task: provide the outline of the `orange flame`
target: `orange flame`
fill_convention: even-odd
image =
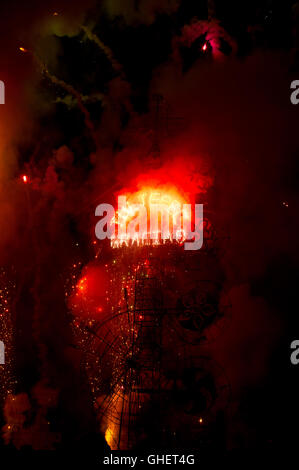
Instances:
[[[150,206],[155,204],[162,205],[165,209],[169,218],[170,224],[176,224],[180,219],[181,215],[188,216],[182,209],[184,203],[185,205],[188,201],[178,192],[176,188],[166,187],[168,188],[161,188],[143,187],[140,191],[126,195],[127,204],[115,212],[117,213],[110,223],[115,223],[118,228],[118,233],[126,230],[128,223],[134,219],[137,215],[138,211],[135,206],[137,204],[141,205],[147,209],[147,225],[149,225]],[[148,238],[150,232],[146,232],[142,233],[137,233],[131,240],[141,244]],[[126,239],[120,238],[116,236],[111,242],[112,247],[117,247],[124,243],[128,244],[129,241],[128,236]],[[157,239],[154,240],[154,244],[161,244],[161,229],[159,229]],[[184,238],[184,234],[181,230],[181,242]],[[170,234],[168,239],[171,239]]]

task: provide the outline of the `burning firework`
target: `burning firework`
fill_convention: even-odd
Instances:
[[[96,216],[102,216],[105,211],[108,214],[96,224],[96,235],[98,239],[110,238],[112,247],[119,247],[124,244],[128,246],[134,243],[138,245],[149,244],[157,245],[162,244],[167,241],[182,243],[194,238],[194,243],[184,243],[185,249],[190,249],[195,250],[201,248],[202,244],[202,224],[203,220],[202,205],[195,204],[195,215],[193,223],[195,230],[191,229],[192,221],[191,204],[185,204],[183,198],[175,190],[169,191],[154,190],[150,188],[145,188],[140,191],[130,196],[129,200],[124,196],[118,196],[118,209],[115,214],[114,208],[108,204],[102,204],[97,207],[96,212]],[[107,231],[102,230],[107,225]],[[117,235],[116,233],[115,226],[117,227]]]
[[[170,235],[164,240],[162,226],[156,226],[155,241],[147,240],[151,216],[147,209],[155,205],[163,205],[167,216],[171,219],[172,227],[181,223],[184,215],[191,222],[191,213],[181,211],[193,199],[172,185],[143,185],[137,192],[129,191],[115,213],[112,222],[117,226],[117,232],[107,252],[103,251],[100,258],[81,269],[82,265],[74,264],[76,270],[80,267],[80,274],[72,274],[71,291],[67,293],[68,303],[73,315],[72,325],[76,341],[83,353],[82,359],[85,372],[89,381],[102,431],[111,449],[130,449],[144,439],[152,439],[154,435],[160,435],[160,430],[151,430],[152,424],[144,424],[151,409],[155,408],[161,424],[165,418],[162,411],[165,395],[173,400],[173,389],[169,382],[173,361],[180,361],[183,375],[186,350],[181,357],[181,352],[175,353],[180,344],[195,342],[198,346],[204,338],[203,332],[213,324],[219,316],[219,287],[211,282],[200,285],[201,296],[193,296],[193,290],[199,289],[198,278],[190,292],[190,282],[186,283],[181,280],[180,271],[184,272],[189,281],[195,265],[205,264],[204,260],[194,262],[182,248],[183,234],[180,242]],[[138,210],[145,211],[146,221],[141,232],[137,233],[127,228],[138,220]],[[203,418],[196,413],[195,425],[196,431],[203,422]],[[169,350],[174,350],[174,356],[169,355]],[[166,441],[171,437],[164,435]],[[181,271],[176,266],[181,264]],[[200,409],[201,414],[206,410]]]

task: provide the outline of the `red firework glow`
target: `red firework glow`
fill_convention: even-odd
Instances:
[[[111,241],[111,246],[116,247],[133,242],[140,244],[160,244],[161,240],[175,240],[182,244],[185,238],[183,220],[193,222],[193,217],[184,205],[188,204],[192,205],[196,202],[203,203],[202,196],[211,185],[212,179],[207,173],[207,169],[203,164],[200,172],[197,165],[193,165],[193,158],[185,152],[185,158],[174,156],[172,160],[167,162],[160,168],[151,170],[132,179],[131,175],[134,169],[130,169],[122,176],[132,181],[116,195],[116,200],[119,204],[119,196],[124,196],[124,204],[119,205],[112,222],[115,226],[116,235]],[[151,225],[151,205],[163,205],[163,215],[169,222],[169,236],[161,236],[161,213],[159,213],[159,221],[154,228],[155,236],[151,236],[153,232]],[[139,217],[140,212],[136,211],[136,205],[142,206],[141,212],[146,208],[147,218],[147,227],[143,222],[142,216]],[[200,194],[200,200],[196,201],[196,196]],[[155,240],[148,243],[151,238]],[[130,233],[125,233],[127,228]],[[136,227],[138,234],[134,232]]]
[[[117,227],[117,237],[112,240],[112,246],[116,247],[124,242],[135,241],[139,244],[151,238],[148,230],[151,224],[150,218],[151,216],[151,208],[155,205],[163,205],[167,217],[169,222],[169,234],[166,238],[171,239],[177,236],[180,241],[184,241],[184,235],[182,225],[182,215],[188,218],[188,214],[184,212],[183,205],[187,203],[186,198],[179,193],[176,188],[170,186],[154,187],[145,186],[137,192],[129,194],[126,198],[126,204],[119,207],[112,221]],[[138,211],[136,204],[147,210],[147,227],[144,227],[142,233],[131,233],[124,236],[121,234],[126,233],[129,223],[134,221],[138,215]],[[157,224],[157,230],[155,244],[161,243],[161,225]],[[173,237],[171,233],[174,226],[178,227]]]
[[[105,304],[107,295],[108,283],[107,277],[104,269],[99,266],[89,265],[84,269],[80,278],[75,285],[72,286],[72,293],[69,298],[69,306],[75,315],[92,318],[97,317],[104,311]]]

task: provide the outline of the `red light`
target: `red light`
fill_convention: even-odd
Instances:
[[[87,279],[88,278],[84,277],[81,279],[80,280],[77,285],[77,289],[82,293],[86,292],[87,288]]]
[[[207,43],[205,43],[202,48],[203,51],[206,51],[207,49]]]
[[[23,175],[22,178],[23,182],[26,183],[28,182],[28,178],[27,175]]]

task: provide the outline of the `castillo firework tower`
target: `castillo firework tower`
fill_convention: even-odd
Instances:
[[[134,205],[138,202],[147,208],[153,202],[166,204],[173,221],[178,214],[174,209],[179,204],[192,203],[196,200],[173,185],[155,183],[155,185],[144,184],[135,191],[126,191],[127,206],[117,212],[113,221],[117,227],[116,236],[98,251],[95,260],[80,270],[80,276],[67,293],[72,314],[72,322],[76,343],[82,351],[82,369],[87,376],[101,429],[111,450],[137,449],[156,445],[162,446],[197,445],[199,436],[210,436],[214,429],[218,414],[228,402],[229,389],[223,371],[203,351],[202,346],[216,334],[227,317],[228,302],[223,298],[221,283],[221,271],[218,265],[214,231],[210,220],[204,218],[204,244],[200,251],[184,251],[184,233],[182,228],[181,237],[162,238],[159,224],[154,241],[141,234],[123,239],[118,236],[135,216]]]

